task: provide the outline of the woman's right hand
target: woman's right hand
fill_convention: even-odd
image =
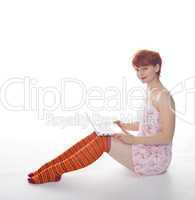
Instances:
[[[117,124],[121,129],[125,130],[126,129],[122,122],[119,120],[115,120],[117,121],[113,121],[113,123]]]
[[[120,128],[122,126],[122,122],[119,120],[115,120],[117,121],[113,121],[113,123],[117,124]]]
[[[126,132],[126,129],[122,122],[119,120],[115,120],[117,121],[113,121],[113,123],[117,124],[121,129],[124,133],[129,134],[127,130]]]

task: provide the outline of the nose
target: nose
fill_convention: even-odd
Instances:
[[[144,74],[144,73],[141,69],[139,72],[140,77],[141,76],[145,75]]]

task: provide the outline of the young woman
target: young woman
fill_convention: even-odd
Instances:
[[[126,146],[120,143],[113,139],[111,139],[111,149],[109,154],[114,158],[133,171],[136,175],[154,175],[161,174],[165,172],[169,166],[172,158],[172,142],[174,134],[175,128],[175,103],[173,98],[169,92],[164,86],[161,82],[159,78],[160,76],[162,60],[158,52],[151,51],[147,50],[139,50],[134,56],[132,63],[137,73],[137,77],[144,83],[147,85],[146,99],[143,116],[141,121],[128,124],[129,123],[125,124],[118,121],[117,124],[125,129],[130,130],[135,130],[139,131],[137,137],[133,136],[121,134],[115,134],[115,138],[119,139],[124,143],[129,144]]]
[[[175,104],[173,99],[168,90],[164,87],[159,78],[160,74],[162,61],[158,52],[147,50],[139,50],[134,56],[132,63],[138,77],[142,82],[147,84],[147,95],[142,120],[131,123],[123,123],[119,121],[114,122],[125,132],[117,133],[111,136],[97,136],[95,132],[93,132],[75,144],[60,155],[43,165],[35,172],[29,174],[28,182],[34,184],[38,184],[50,182],[59,181],[64,173],[86,167],[94,162],[105,152],[120,163],[131,170],[137,175],[156,175],[165,173],[171,161],[172,155],[172,142],[174,134],[175,124]],[[137,136],[126,134],[126,130],[135,131],[139,131]]]

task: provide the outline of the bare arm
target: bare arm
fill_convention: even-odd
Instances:
[[[139,121],[134,121],[136,122],[128,123],[121,123],[123,127],[127,130],[132,131],[138,131],[139,129]]]
[[[137,136],[130,139],[130,143],[133,144],[169,144],[171,141],[171,139],[166,136],[167,134],[162,132],[158,132],[160,133],[157,133],[151,136]]]

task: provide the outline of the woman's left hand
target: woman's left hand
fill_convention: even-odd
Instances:
[[[125,144],[133,144],[133,140],[134,136],[132,135],[126,135],[122,133],[116,133],[112,135],[112,136],[120,141]]]

